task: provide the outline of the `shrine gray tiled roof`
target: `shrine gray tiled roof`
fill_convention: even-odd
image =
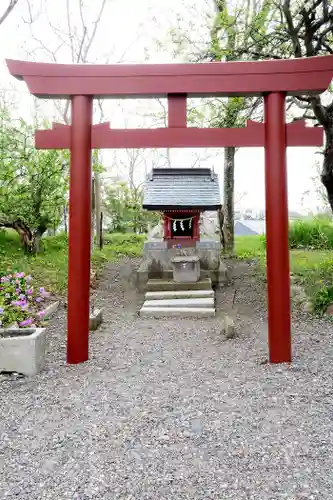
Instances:
[[[220,191],[218,177],[211,169],[205,168],[156,168],[147,176],[144,187],[144,195],[143,208],[150,210],[159,210],[177,208],[182,208],[186,209],[195,208],[199,208],[203,210],[215,210],[221,207]]]

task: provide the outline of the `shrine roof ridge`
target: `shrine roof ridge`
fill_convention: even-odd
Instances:
[[[150,174],[147,174],[153,178],[159,176],[191,176],[189,177],[197,176],[201,176],[212,177],[212,180],[218,179],[216,175],[214,175],[213,170],[209,168],[202,168],[180,167],[174,168],[153,168]]]

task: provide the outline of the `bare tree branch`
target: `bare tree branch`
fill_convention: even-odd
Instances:
[[[2,24],[13,10],[17,4],[18,2],[18,0],[9,0],[9,3],[7,7],[3,13],[0,17],[0,25]]]
[[[299,28],[295,28],[292,14],[290,8],[290,0],[284,0],[283,6],[282,7],[288,27],[288,28],[291,38],[292,43],[294,48],[295,56],[298,57],[302,57],[302,51],[298,36]]]

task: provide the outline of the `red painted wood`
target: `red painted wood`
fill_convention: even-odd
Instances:
[[[187,124],[187,99],[185,94],[174,95],[170,94],[168,97],[168,128],[186,128]]]
[[[290,288],[289,265],[288,232],[288,209],[286,155],[285,118],[285,95],[280,93],[267,94],[265,99],[266,145],[265,151],[266,221],[267,267],[268,297],[269,345],[269,359],[271,363],[291,362]]]
[[[193,236],[195,240],[200,240],[200,236],[199,221],[199,215],[196,215],[193,221],[194,225],[194,229]]]
[[[115,148],[158,148],[209,147],[225,147],[229,146],[246,147],[265,147],[265,137],[264,124],[248,120],[246,128],[205,129],[191,128],[130,129],[111,130],[108,122],[92,126],[92,148],[98,149]],[[303,119],[295,122],[287,124],[287,147],[323,146],[323,127],[307,127]],[[64,125],[54,124],[53,129],[36,131],[35,138],[35,146],[39,149],[70,149],[70,128]]]
[[[187,236],[176,236],[172,235],[172,219],[176,218],[180,218],[181,216],[185,217],[192,213],[199,214],[198,210],[184,210],[186,211],[180,210],[169,211],[165,211],[166,215],[164,221],[165,226],[164,227],[164,239],[174,241],[179,243],[179,240],[195,240],[195,241],[200,239],[199,224],[199,215],[195,215],[192,220],[193,226],[193,237]]]
[[[91,134],[92,112],[92,98],[85,96],[72,96],[71,154],[70,181],[69,243],[68,301],[68,322],[67,363],[80,363],[88,360],[89,316],[90,271],[91,223]]]
[[[163,225],[164,231],[164,240],[169,239],[171,235],[170,233],[169,220],[167,217],[164,217]]]
[[[164,97],[170,94],[185,94],[193,96],[263,95],[268,92],[285,92],[291,94],[314,92],[320,93],[326,90],[333,76],[333,55],[308,58],[267,61],[218,62],[191,64],[127,65],[68,65],[7,60],[8,69],[12,75],[25,81],[31,93],[39,97],[69,97],[78,93],[91,96]]]

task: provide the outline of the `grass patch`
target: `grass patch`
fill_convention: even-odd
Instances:
[[[325,312],[327,306],[333,302],[333,250],[329,245],[329,249],[290,249],[290,269],[297,281],[303,286],[313,305],[315,312],[320,313]],[[265,275],[266,269],[265,239],[261,236],[246,236],[235,238],[235,253],[238,258],[247,260],[256,259],[258,263],[258,272],[259,276]],[[304,238],[300,241],[304,242]]]
[[[4,275],[15,272],[24,272],[32,275],[37,285],[44,286],[53,293],[62,294],[66,293],[67,283],[68,241],[66,234],[61,234],[56,236],[43,238],[41,251],[38,255],[32,256],[25,254],[21,247],[18,236],[15,232],[4,230],[0,230],[0,275]],[[92,268],[99,272],[107,262],[116,260],[124,256],[134,257],[141,255],[145,238],[141,236],[129,234],[124,235],[120,234],[108,235],[105,239],[105,245],[102,251],[94,250],[92,257]]]
[[[331,219],[324,217],[315,217],[310,219],[298,220],[291,223],[289,227],[289,248],[294,249],[329,250],[333,250],[333,225]]]
[[[263,238],[260,236],[240,236],[235,238],[235,252],[237,257],[243,259],[261,258],[265,257],[265,244]]]
[[[104,235],[104,246],[107,251],[111,251],[118,257],[126,256],[133,257],[138,257],[142,255],[143,248],[146,237],[145,235],[141,235],[128,233],[123,234],[117,233],[112,234],[108,234]]]

